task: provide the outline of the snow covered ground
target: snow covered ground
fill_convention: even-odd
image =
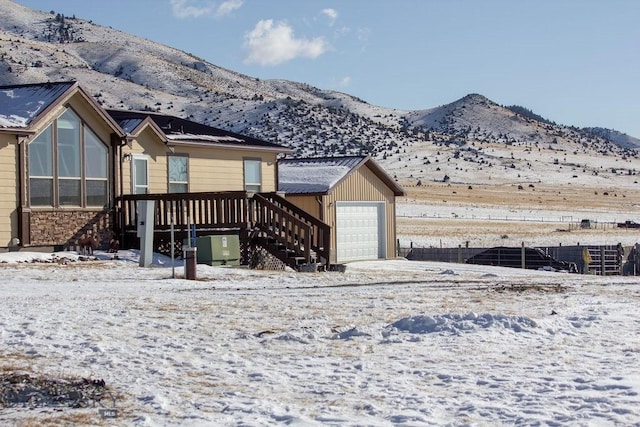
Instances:
[[[508,425],[640,425],[640,282],[634,277],[599,277],[471,265],[412,262],[403,260],[352,263],[344,273],[295,273],[197,266],[198,281],[183,280],[180,266],[174,280],[169,259],[155,257],[153,268],[139,268],[136,252],[122,251],[118,261],[100,253],[97,261],[68,262],[51,254],[1,253],[0,373],[23,372],[44,377],[104,380],[116,403],[79,409],[53,406],[0,405],[0,424],[173,425]],[[102,418],[99,409],[115,406],[117,418]],[[36,257],[52,262],[25,263]],[[61,253],[76,260],[75,253]]]

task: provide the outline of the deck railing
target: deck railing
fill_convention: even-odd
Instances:
[[[188,226],[195,227],[197,232],[228,229],[239,230],[241,238],[255,234],[257,230],[264,236],[270,237],[285,246],[286,250],[293,251],[299,256],[304,257],[306,262],[311,262],[315,254],[316,262],[329,265],[330,227],[275,193],[250,194],[244,191],[225,192],[175,193],[157,194],[123,195],[117,199],[116,227],[124,238],[137,230],[138,224],[138,216],[137,201],[154,200],[154,227],[156,231],[166,232],[170,229],[172,215],[174,227],[179,230],[186,230]]]
[[[155,200],[154,229],[164,231],[171,227],[171,216],[173,215],[174,225],[179,228],[183,228],[189,225],[195,225],[197,229],[230,228],[247,228],[249,224],[248,205],[247,193],[243,191],[235,192],[213,192],[124,195],[119,198],[121,212],[119,216],[119,227],[125,231],[137,230],[138,221],[137,202],[143,200]]]

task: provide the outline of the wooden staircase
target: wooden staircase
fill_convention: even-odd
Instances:
[[[250,200],[250,213],[253,230],[251,234],[251,243],[260,246],[287,265],[299,271],[316,271],[320,268],[327,268],[329,264],[330,227],[326,224],[309,214],[275,193],[260,193],[253,196]]]

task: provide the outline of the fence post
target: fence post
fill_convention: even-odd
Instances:
[[[526,268],[525,253],[525,244],[523,241],[521,244],[521,268],[524,269]]]
[[[601,275],[604,276],[605,274],[605,248],[602,246],[600,246],[600,253]]]

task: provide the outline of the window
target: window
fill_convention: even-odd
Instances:
[[[244,159],[244,172],[245,190],[251,192],[261,192],[261,161],[258,159]]]
[[[108,185],[107,162],[108,154],[107,148],[97,137],[91,130],[85,128],[85,167],[87,203],[88,206],[106,206],[108,203],[107,197]]]
[[[33,206],[49,206],[53,205],[53,149],[52,126],[49,126],[29,144],[29,172],[30,204]]]
[[[180,155],[168,155],[168,189],[169,193],[184,193],[188,192],[188,157]]]
[[[79,119],[71,110],[67,110],[57,121],[57,149],[58,171],[58,184],[59,204],[64,205],[81,206],[81,193],[80,142],[80,137],[81,123]]]
[[[28,144],[29,198],[31,206],[98,206],[103,207],[108,204],[108,148],[80,119],[72,110],[68,109]]]
[[[133,194],[145,194],[149,192],[148,162],[148,158],[145,156],[134,155],[132,161],[132,190]]]

